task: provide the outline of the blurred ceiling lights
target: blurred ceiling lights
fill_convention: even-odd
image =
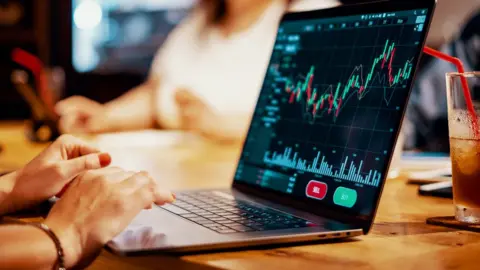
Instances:
[[[82,29],[92,29],[98,26],[102,20],[102,9],[100,5],[97,1],[87,0],[82,2],[75,8],[74,13],[74,23],[77,28]]]

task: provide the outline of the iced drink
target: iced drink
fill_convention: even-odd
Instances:
[[[451,157],[452,161],[453,187],[455,202],[456,206],[463,206],[466,208],[476,208],[480,209],[480,140],[467,139],[461,138],[450,137]]]
[[[451,73],[447,74],[448,118],[450,142],[450,151],[452,163],[453,191],[453,195],[455,207],[455,216],[458,221],[469,223],[480,224],[480,134],[477,129],[480,124],[480,102],[479,95],[470,94],[474,105],[475,115],[473,115],[467,108],[461,80],[462,77],[468,80],[469,87],[470,91],[475,91],[477,85],[479,85],[480,79],[479,73],[471,72],[473,73]]]

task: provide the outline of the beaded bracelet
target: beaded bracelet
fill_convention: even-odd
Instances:
[[[51,238],[55,245],[57,252],[57,258],[56,269],[61,270],[66,270],[65,264],[64,253],[64,252],[58,237],[56,235],[46,224],[40,223],[29,223],[16,219],[14,219],[6,217],[0,217],[0,224],[10,224],[25,225],[29,225],[40,229],[43,231]]]
[[[57,236],[46,224],[40,223],[26,223],[28,224],[38,228],[45,232],[52,240],[54,242],[57,252],[57,258],[58,256],[57,263],[57,269],[60,270],[66,270],[65,264],[64,253],[64,252],[58,237]]]

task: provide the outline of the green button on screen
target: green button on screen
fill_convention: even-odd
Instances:
[[[334,203],[337,205],[349,208],[353,207],[357,200],[357,193],[355,190],[342,187],[338,187],[335,192],[334,195]]]

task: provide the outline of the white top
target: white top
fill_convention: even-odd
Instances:
[[[223,115],[234,114],[244,114],[249,117],[253,111],[265,74],[275,39],[279,21],[286,8],[285,1],[274,1],[260,18],[248,30],[226,37],[221,34],[217,29],[202,29],[205,14],[200,11],[194,12],[172,32],[164,45],[156,55],[151,68],[151,75],[160,78],[155,98],[157,103],[157,115],[161,123],[168,128],[179,128],[179,121],[177,107],[174,96],[178,89],[188,90],[199,97],[206,103]],[[320,8],[330,7],[339,4],[334,0],[311,0],[297,2],[293,5],[292,10]]]

